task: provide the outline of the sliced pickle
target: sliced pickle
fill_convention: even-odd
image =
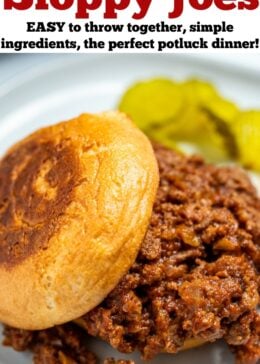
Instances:
[[[208,115],[212,124],[214,125],[214,128],[221,137],[223,141],[223,147],[225,148],[227,156],[228,156],[235,159],[238,157],[238,147],[236,139],[232,130],[232,124],[229,122],[225,121],[221,118],[215,114],[213,114],[211,110],[210,110],[206,108],[204,110]]]
[[[203,132],[207,135],[204,136],[210,135],[211,131],[213,133],[212,138],[215,142],[226,149],[225,155],[233,157],[236,156],[236,144],[232,134],[230,125],[237,115],[238,115],[239,111],[238,107],[232,102],[221,97],[212,85],[198,80],[191,80],[183,83],[184,91],[184,95],[188,95],[190,99],[192,94],[194,95],[193,102],[195,106],[207,114],[208,120],[204,121],[204,125],[198,124],[199,132]],[[219,139],[222,139],[224,143],[218,143]],[[205,133],[202,128],[206,128]],[[209,124],[213,124],[213,126],[207,125]],[[215,135],[219,133],[219,136]]]
[[[194,146],[195,145],[197,151],[204,155],[205,159],[209,162],[219,162],[227,160],[229,157],[229,152],[225,144],[225,139],[217,130],[215,123],[213,123],[209,116],[204,110],[197,108],[189,108],[181,117],[182,121],[175,124],[173,123],[169,123],[161,128],[160,133],[175,141],[178,145],[183,142],[187,142]]]
[[[230,159],[230,149],[226,146],[229,146],[227,139],[229,139],[229,134],[226,129],[222,124],[226,122],[219,121],[220,117],[205,109],[206,105],[212,105],[212,110],[218,109],[217,105],[221,99],[216,90],[211,84],[203,81],[193,79],[182,83],[183,91],[186,102],[186,107],[182,112],[177,123],[168,129],[171,130],[173,138],[179,141],[187,141],[196,145],[199,152],[203,154],[207,161],[212,162],[221,162]],[[225,130],[225,133],[222,133],[222,129]],[[216,123],[216,118],[218,119],[218,123]],[[220,123],[222,128],[219,127]]]
[[[168,147],[180,150],[182,145],[191,145],[191,149],[200,152],[209,162],[223,162],[233,158],[239,161],[246,167],[260,171],[260,111],[254,111],[240,112],[236,105],[222,97],[217,91],[214,86],[207,82],[195,79],[188,80],[182,83],[176,83],[170,80],[162,78],[157,78],[137,83],[127,90],[120,102],[119,109],[130,115],[138,126],[145,131],[150,138]]]
[[[137,83],[127,90],[120,102],[119,106],[119,110],[128,114],[140,128],[148,131],[151,125],[158,125],[174,119],[183,105],[183,95],[182,90],[178,84],[167,79],[158,78]]]
[[[260,111],[254,110],[241,112],[232,125],[232,129],[235,136],[238,147],[239,160],[244,167],[255,170],[260,171]]]
[[[184,95],[190,104],[193,103],[200,107],[209,111],[213,115],[227,123],[232,122],[237,115],[239,111],[238,107],[232,102],[220,96],[214,87],[210,84],[206,82],[197,80],[189,80],[183,83]]]
[[[181,151],[181,149],[178,145],[177,143],[171,135],[172,134],[167,133],[164,128],[160,127],[161,128],[150,128],[150,129],[146,131],[146,133],[150,138],[151,140],[159,143],[169,148],[176,150]]]
[[[213,85],[205,81],[195,79],[191,79],[182,83],[182,87],[184,92],[184,95],[188,103],[193,103],[201,105],[203,105],[207,104],[210,99],[215,98],[219,95]]]
[[[238,107],[232,102],[223,98],[219,96],[217,97],[212,99],[208,101],[208,103],[204,105],[205,110],[206,109],[213,115],[220,119],[227,124],[228,124],[232,123],[237,115],[238,115],[239,111]]]

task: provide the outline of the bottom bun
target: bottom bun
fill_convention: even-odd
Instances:
[[[192,339],[187,339],[184,343],[183,347],[181,348],[181,352],[182,351],[194,348],[202,345],[206,343],[207,342],[201,339],[195,338],[190,338]]]

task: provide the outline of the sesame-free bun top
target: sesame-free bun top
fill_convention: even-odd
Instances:
[[[0,321],[15,327],[26,329],[43,329],[75,319],[99,304],[116,285],[134,261],[147,229],[158,184],[158,166],[150,143],[141,131],[136,128],[124,114],[117,112],[109,112],[95,115],[84,114],[75,119],[39,130],[11,148],[0,162]]]

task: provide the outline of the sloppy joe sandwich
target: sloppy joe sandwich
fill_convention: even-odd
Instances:
[[[139,350],[146,361],[163,352],[173,353],[222,338],[226,341],[236,356],[237,364],[256,363],[260,357],[260,320],[257,312],[259,283],[260,202],[256,190],[243,170],[237,167],[219,167],[207,164],[199,157],[184,155],[151,142],[123,113],[109,112],[95,115],[85,114],[72,120],[39,130],[12,147],[0,161],[0,319],[5,325],[5,344],[13,346],[17,350],[30,350],[34,352],[34,363],[51,363],[97,363],[96,357],[87,350],[84,337],[85,333],[105,340],[120,352],[127,353]],[[116,363],[114,359],[106,359],[105,364]],[[134,362],[120,360],[121,364]]]

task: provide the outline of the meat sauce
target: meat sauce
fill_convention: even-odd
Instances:
[[[128,272],[104,301],[97,307],[82,317],[78,321],[90,335],[102,338],[119,351],[125,353],[131,353],[136,350],[140,351],[143,359],[148,360],[161,352],[176,353],[192,338],[207,343],[223,338],[234,353],[238,364],[255,364],[260,357],[260,320],[256,310],[259,300],[259,285],[258,272],[260,260],[260,201],[255,190],[245,172],[236,167],[221,167],[205,164],[201,158],[196,156],[187,157],[157,145],[154,145],[160,171],[160,184],[146,236],[136,260]],[[5,329],[5,344],[13,346],[17,350],[31,349],[35,354],[34,359],[35,364],[78,363],[96,364],[97,358],[85,348],[83,331],[72,324],[66,324],[55,328],[38,332],[31,332],[9,328]],[[132,361],[117,361],[108,358],[104,363],[132,364]]]

